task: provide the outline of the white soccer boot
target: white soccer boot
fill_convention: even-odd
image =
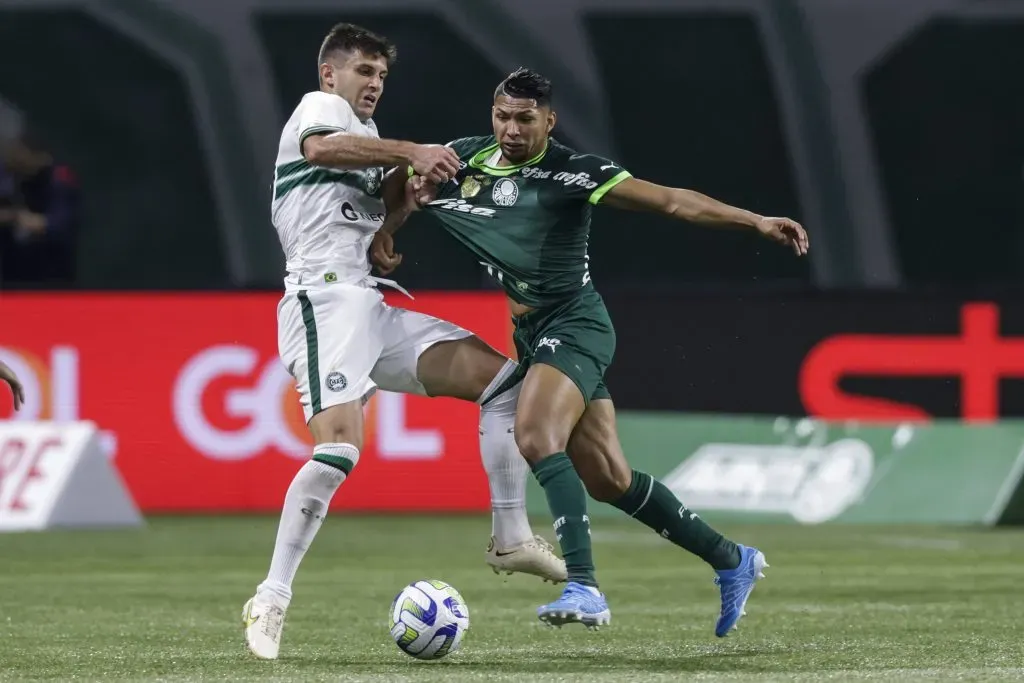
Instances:
[[[553,551],[553,546],[538,534],[521,545],[514,548],[500,549],[496,547],[495,538],[492,536],[485,555],[486,562],[490,565],[495,573],[504,572],[509,575],[518,572],[534,575],[553,583],[559,583],[567,581],[567,573],[564,560],[556,556]]]
[[[243,608],[242,619],[248,648],[258,658],[271,660],[277,659],[287,604],[284,600],[271,592],[265,591],[248,600]]]

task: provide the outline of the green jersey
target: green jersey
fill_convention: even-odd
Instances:
[[[542,307],[570,298],[590,284],[589,258],[587,251],[592,209],[610,189],[632,175],[617,164],[599,156],[579,154],[550,137],[546,150],[531,160],[515,166],[496,166],[500,151],[495,136],[461,138],[448,144],[463,161],[455,179],[444,184],[426,210],[440,221],[445,229],[476,254],[490,274],[498,280],[512,299],[524,305]]]

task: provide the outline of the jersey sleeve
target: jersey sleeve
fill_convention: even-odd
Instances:
[[[599,156],[577,154],[570,157],[566,165],[565,176],[561,179],[567,196],[576,199],[584,199],[594,205],[598,204],[607,192],[626,179],[631,178],[632,174],[615,162]]]
[[[299,125],[298,130],[300,150],[304,139],[311,135],[324,133],[345,132],[351,129],[354,118],[354,114],[348,102],[340,97],[329,93],[319,92],[313,92],[306,95],[300,105]]]

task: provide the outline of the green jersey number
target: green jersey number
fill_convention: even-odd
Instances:
[[[516,281],[508,276],[504,271],[493,265],[483,261],[479,261],[480,265],[484,266],[488,275],[494,278],[500,283],[505,284],[506,282],[514,284],[516,288],[522,291],[529,289],[529,285],[524,282]],[[589,265],[590,258],[589,254],[584,254],[584,272],[580,286],[586,286],[591,280]]]

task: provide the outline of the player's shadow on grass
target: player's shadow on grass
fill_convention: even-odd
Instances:
[[[771,650],[746,649],[698,654],[632,657],[619,652],[597,653],[568,651],[564,657],[554,657],[541,662],[519,661],[514,665],[519,674],[541,674],[578,673],[590,670],[606,672],[610,671],[663,673],[676,672],[762,672],[766,670],[763,658]],[[475,658],[462,658],[454,656],[441,661],[433,662],[407,661],[408,670],[440,674],[447,669],[460,674],[485,673],[507,668],[509,664],[505,657],[491,662]],[[338,670],[344,669],[347,673],[379,673],[381,668],[380,660],[324,656],[314,658],[289,658],[287,663],[300,667],[310,665],[320,668],[325,665]],[[394,663],[389,662],[389,670],[394,671]]]
[[[563,658],[553,658],[544,662],[528,662],[517,664],[517,669],[525,673],[563,673],[570,667],[574,672],[591,670],[598,671],[617,671],[663,673],[684,671],[689,672],[716,672],[754,670],[763,671],[763,660],[754,665],[755,659],[764,656],[766,651],[751,650],[729,650],[717,653],[695,655],[690,654],[632,657],[619,652],[596,653],[592,652],[567,652]],[[452,659],[447,665],[458,666],[461,672],[476,667],[486,670],[490,668],[486,663]],[[744,662],[748,658],[753,661]]]

